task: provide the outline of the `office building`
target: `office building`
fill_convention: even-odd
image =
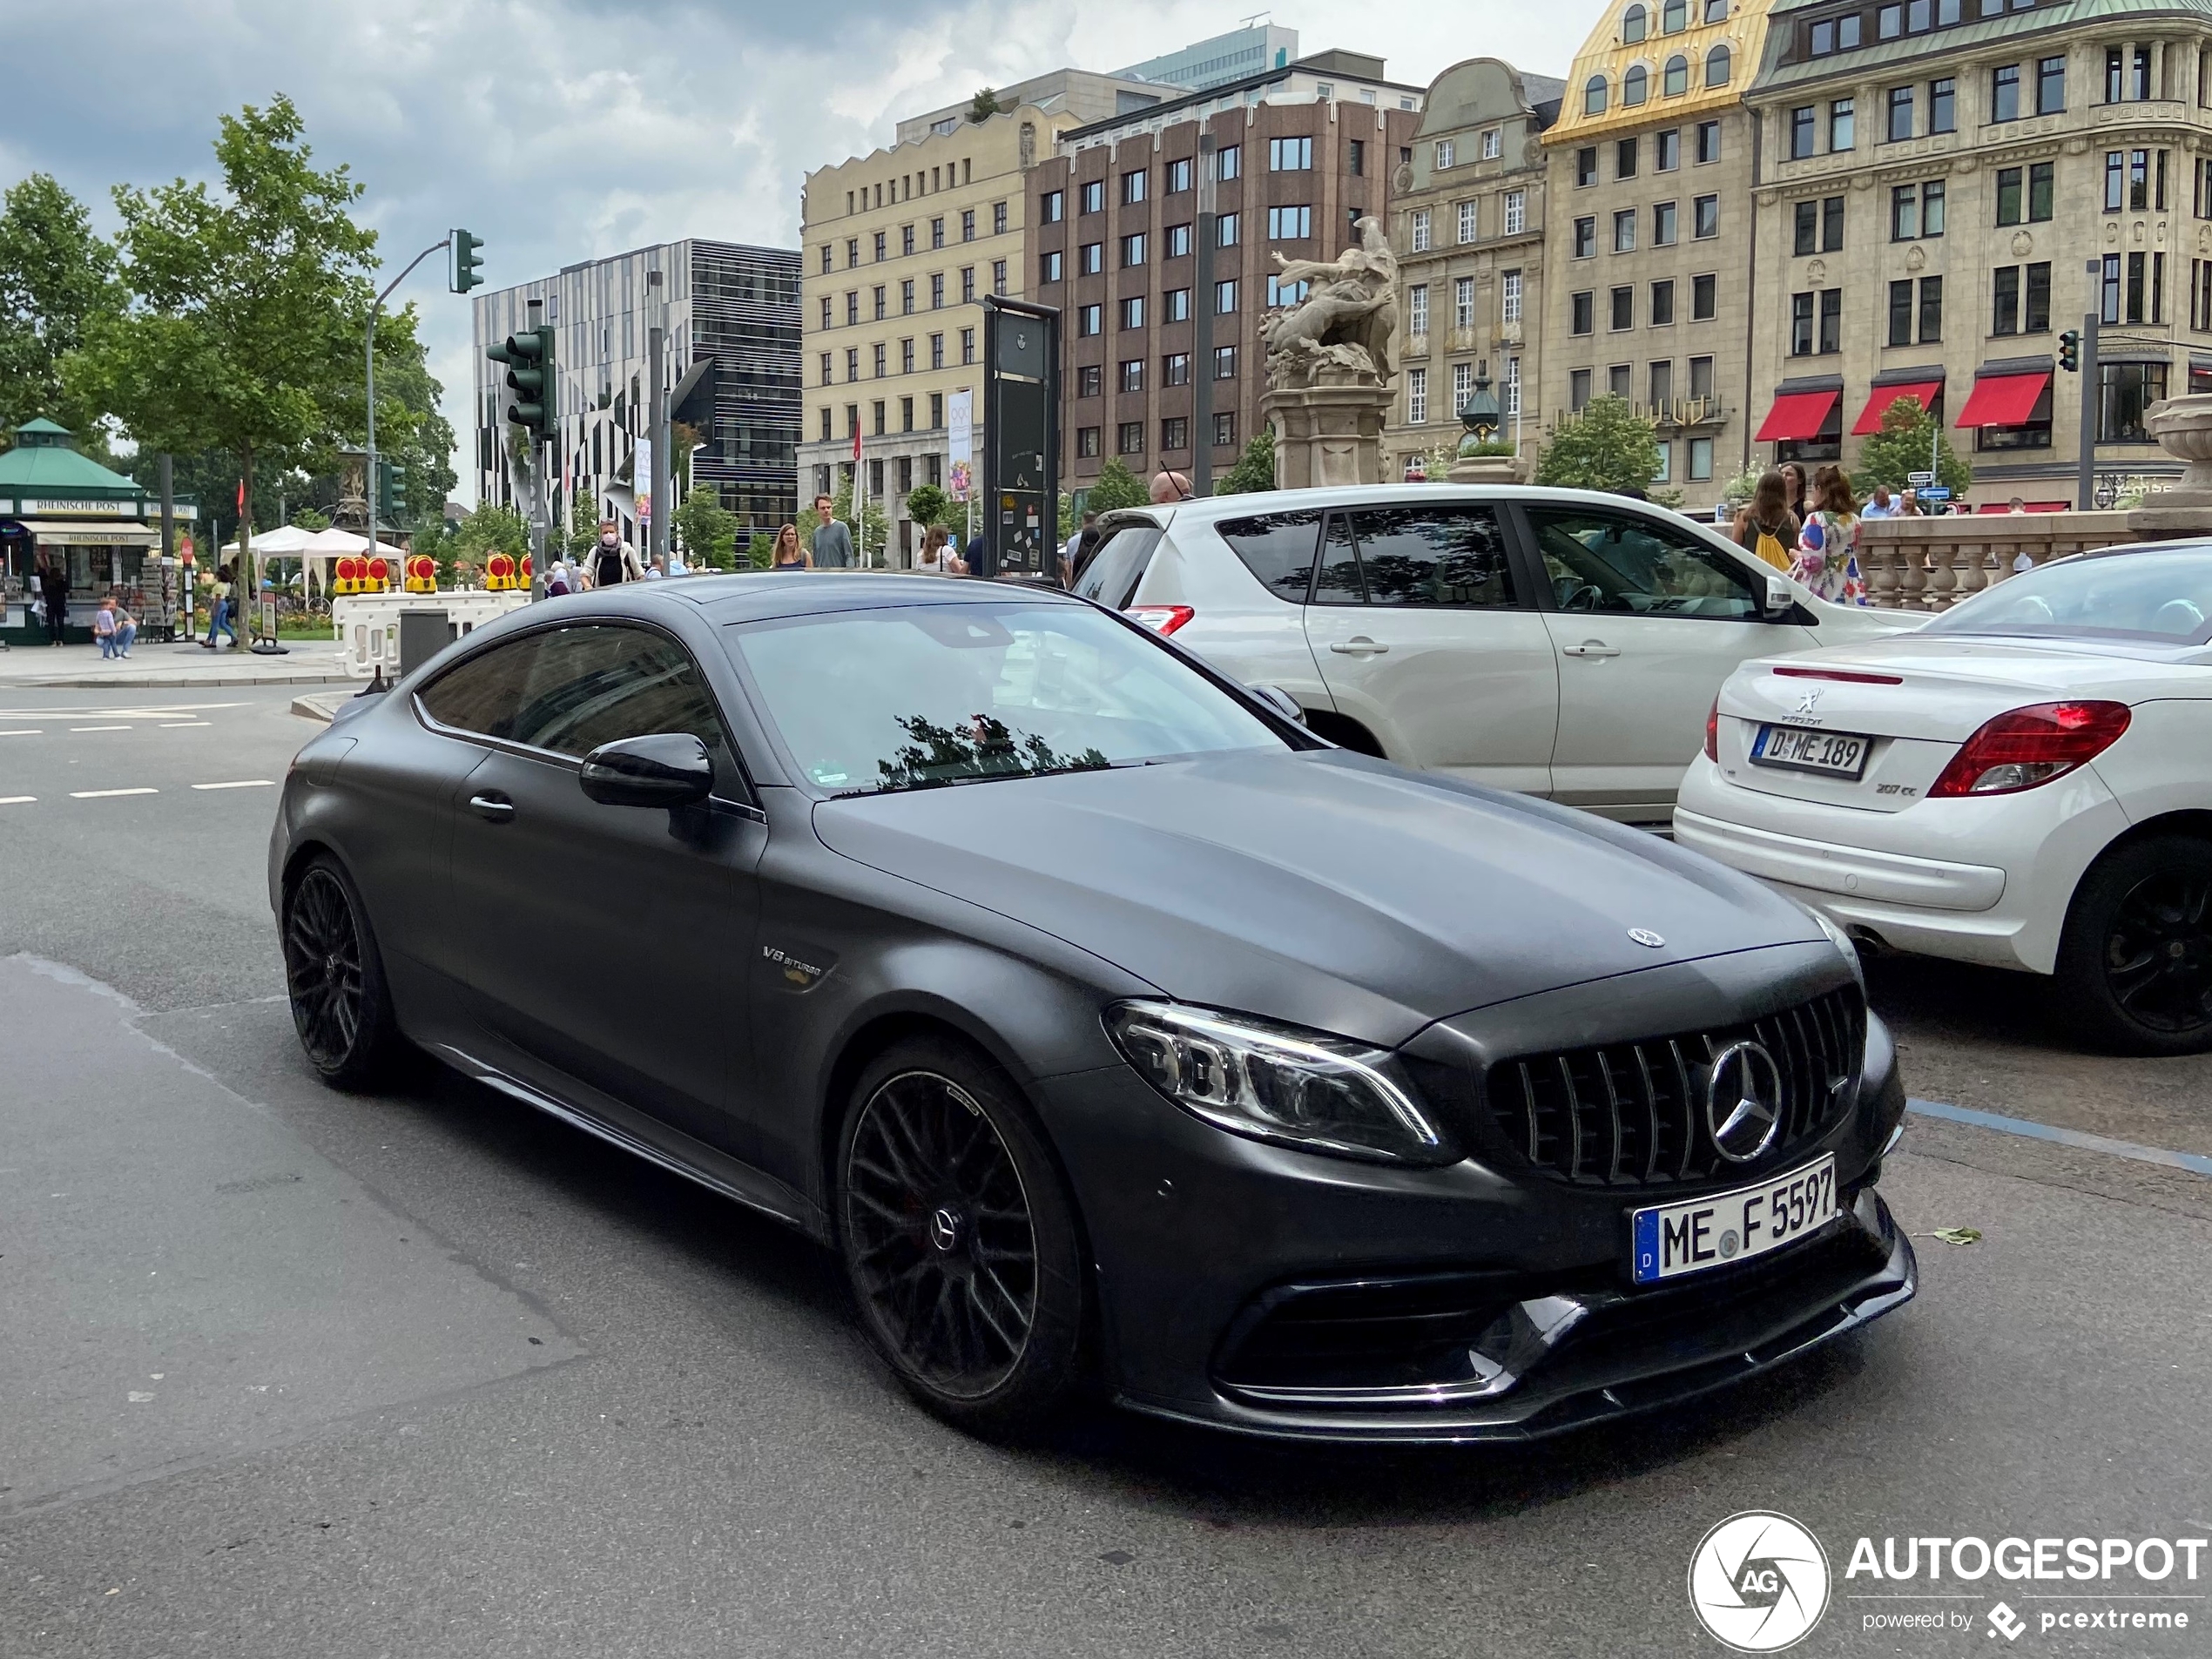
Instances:
[[[1210,90],[1287,66],[1299,56],[1298,30],[1262,23],[1204,40],[1113,72],[1118,77],[1143,81],[1166,84],[1192,91]]]
[[[1119,120],[1071,129],[1030,177],[1026,265],[1035,297],[1062,311],[1062,488],[1082,494],[1113,456],[1140,475],[1160,469],[1192,472],[1202,443],[1218,473],[1259,429],[1265,377],[1259,330],[1270,311],[1302,296],[1278,286],[1270,253],[1329,260],[1359,239],[1353,224],[1363,214],[1389,224],[1391,172],[1409,161],[1424,89],[1388,81],[1382,59],[1342,51],[1319,54]],[[1201,132],[1215,144],[1218,220],[1211,284],[1201,293],[1195,272]],[[1211,377],[1214,408],[1208,431],[1194,431],[1194,377]],[[1200,305],[1213,312],[1211,361],[1194,362],[1194,314]]]
[[[2163,396],[2212,388],[2212,28],[2201,7],[2147,0],[1902,0],[1902,3],[1777,3],[1748,105],[1762,130],[1750,261],[1761,275],[1752,354],[1757,462],[1853,460],[1890,400],[1909,393],[1942,413],[1952,445],[1973,467],[1978,501],[2074,502],[2085,391],[2101,470],[2155,481],[2179,470],[2148,436],[2143,413]],[[2093,385],[2058,368],[2059,336],[2096,312],[2102,338]]]
[[[795,251],[687,239],[565,267],[556,276],[474,297],[476,491],[480,502],[517,506],[498,376],[505,372],[482,354],[489,346],[531,325],[528,302],[543,301],[543,321],[555,327],[560,435],[554,484],[556,523],[566,523],[570,501],[581,496],[638,537],[637,492],[647,481],[632,476],[637,438],[648,433],[650,330],[664,329],[664,387],[671,390],[698,358],[713,359],[712,383],[689,460],[693,485],[711,484],[746,533],[772,530],[797,510],[792,472],[801,414],[799,253]]]
[[[1710,506],[1750,458],[1750,346],[1755,306],[1770,303],[1774,273],[1756,263],[1752,232],[1753,122],[1742,100],[1767,37],[1768,0],[1616,0],[1597,24],[1571,67],[1558,121],[1542,134],[1548,168],[1548,256],[1542,296],[1545,346],[1540,381],[1547,435],[1600,394],[1615,394],[1657,421],[1664,485],[1679,489],[1689,507]]]
[[[1496,58],[1469,59],[1444,71],[1426,91],[1408,163],[1400,164],[1391,210],[1392,240],[1399,263],[1399,377],[1382,448],[1384,477],[1403,476],[1407,462],[1433,449],[1455,448],[1464,434],[1458,413],[1479,384],[1487,384],[1502,415],[1501,437],[1541,439],[1541,413],[1535,402],[1542,347],[1541,294],[1545,268],[1547,165],[1540,136],[1558,117],[1563,82],[1521,71]]]

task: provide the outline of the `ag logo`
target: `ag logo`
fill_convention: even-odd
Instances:
[[[1754,1511],[1732,1516],[1710,1529],[1696,1549],[1689,1574],[1689,1597],[1700,1622],[1719,1642],[1743,1653],[1771,1653],[1792,1646],[1813,1629],[1824,1614],[1830,1598],[1830,1568],[1823,1548],[1809,1531],[1794,1521],[1776,1513]]]

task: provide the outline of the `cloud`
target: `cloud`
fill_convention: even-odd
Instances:
[[[11,132],[0,145],[0,184],[37,170],[54,173],[111,227],[111,185],[208,175],[216,115],[284,91],[296,101],[320,162],[346,161],[368,188],[360,211],[378,231],[390,270],[459,224],[486,239],[486,276],[501,287],[655,240],[686,236],[795,246],[804,174],[889,141],[897,117],[1071,63],[1108,70],[1237,26],[1235,14],[1168,0],[807,0],[804,4],[705,4],[673,0],[387,0],[373,9],[295,0],[105,0],[96,30],[72,7],[17,8],[10,21]],[[1276,17],[1299,30],[1304,51],[1340,46],[1386,57],[1392,78],[1423,83],[1457,58],[1490,52],[1542,72],[1562,73],[1599,9],[1598,0],[1541,10],[1485,0],[1463,6],[1320,0]],[[433,260],[395,298],[419,303],[433,370],[448,387],[448,414],[466,435],[471,347],[468,305],[442,291]]]

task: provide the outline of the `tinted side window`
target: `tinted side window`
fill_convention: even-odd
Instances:
[[[1507,608],[1516,604],[1511,568],[1496,515],[1489,507],[1424,507],[1363,509],[1351,514],[1370,604],[1399,605]]]
[[[509,734],[512,740],[578,757],[609,741],[657,733],[690,732],[699,737],[715,759],[718,784],[725,787],[734,781],[730,748],[718,715],[689,657],[669,640],[641,629],[606,625],[583,625],[560,629],[542,636]]]
[[[1222,521],[1217,531],[1262,586],[1282,599],[1301,604],[1306,601],[1324,515],[1318,509]]]
[[[1579,509],[1530,507],[1527,515],[1552,586],[1552,603],[1561,610],[1727,619],[1752,619],[1758,614],[1749,574],[1737,563],[1683,529],[1636,516]]]
[[[530,634],[477,654],[439,678],[420,693],[421,703],[432,718],[442,725],[489,736],[512,738],[514,723],[544,634]]]
[[[1074,580],[1073,591],[1118,610],[1131,604],[1143,574],[1163,532],[1157,527],[1143,523],[1128,523],[1112,529],[1099,544]]]
[[[1348,516],[1340,513],[1332,516],[1325,530],[1312,602],[1319,604],[1358,604],[1366,603],[1366,597]]]

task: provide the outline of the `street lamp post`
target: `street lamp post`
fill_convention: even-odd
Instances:
[[[365,530],[372,549],[376,542],[376,466],[374,359],[374,338],[377,321],[383,303],[412,271],[432,253],[452,246],[452,235],[426,247],[378,294],[372,306],[366,333],[365,356],[367,404],[364,506]]]

